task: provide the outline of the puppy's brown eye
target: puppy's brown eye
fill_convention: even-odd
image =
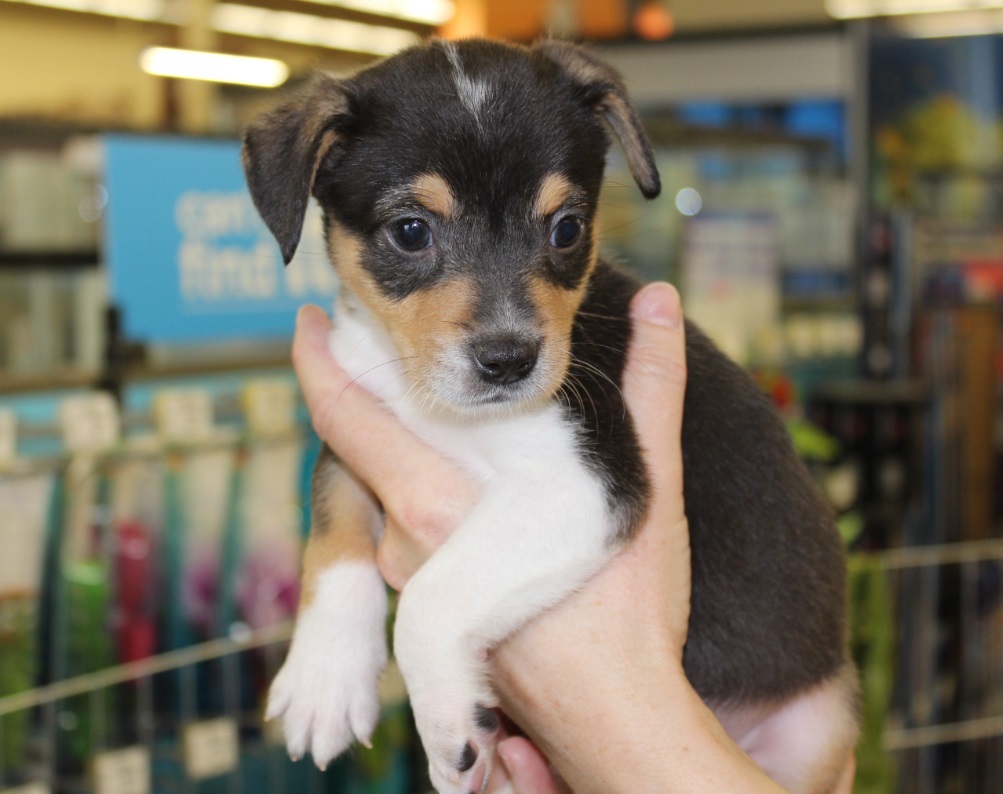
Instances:
[[[551,234],[550,241],[551,245],[557,248],[562,249],[570,248],[578,242],[583,232],[584,223],[582,219],[574,216],[568,216],[558,221]]]
[[[427,223],[420,219],[410,218],[396,222],[390,229],[390,235],[394,243],[405,251],[412,252],[420,251],[431,246],[433,241],[432,233]]]

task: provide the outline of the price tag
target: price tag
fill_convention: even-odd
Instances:
[[[151,790],[151,763],[149,751],[144,747],[136,746],[98,754],[93,758],[92,769],[95,794],[149,794]]]
[[[182,736],[183,754],[187,776],[194,780],[200,780],[232,772],[237,768],[239,761],[239,742],[236,722],[229,718],[218,718],[190,724],[184,729]]]
[[[248,427],[253,436],[269,436],[280,435],[293,429],[295,421],[295,393],[292,384],[287,381],[275,380],[259,380],[248,383],[243,392],[243,405]]]
[[[0,790],[0,794],[51,794],[51,789],[43,783],[32,783],[13,788]]]
[[[16,417],[13,411],[7,410],[0,410],[0,468],[12,464],[16,458],[17,454],[17,438]]]
[[[213,423],[213,412],[212,399],[208,391],[201,389],[179,389],[164,391],[155,396],[153,407],[154,421],[159,435],[164,441],[176,443],[189,443],[204,440],[212,435]]]
[[[65,447],[72,453],[100,453],[110,449],[119,441],[120,425],[117,405],[110,394],[101,392],[67,398],[62,401],[59,408],[59,421]]]

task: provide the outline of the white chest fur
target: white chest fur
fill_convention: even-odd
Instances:
[[[556,402],[506,417],[465,417],[443,409],[433,414],[411,390],[411,381],[394,345],[374,320],[359,308],[340,311],[329,345],[338,362],[364,387],[387,403],[403,422],[435,448],[467,468],[481,483],[481,499],[445,542],[407,583],[400,596],[394,635],[394,651],[407,684],[418,728],[430,760],[430,773],[436,790],[450,794],[480,789],[489,772],[493,736],[477,726],[476,714],[497,704],[483,667],[484,652],[536,615],[553,606],[593,575],[612,555],[610,510],[604,486],[581,453],[579,430]],[[465,746],[481,749],[473,768],[457,770]]]
[[[330,338],[330,350],[339,363],[358,383],[388,405],[404,424],[445,455],[460,463],[484,483],[505,475],[523,475],[549,480],[559,473],[566,487],[577,481],[586,487],[601,487],[596,477],[585,465],[579,450],[579,430],[567,417],[560,404],[551,403],[519,413],[481,417],[463,416],[445,409],[435,409],[414,392],[399,353],[386,333],[364,309],[339,305],[335,327]]]

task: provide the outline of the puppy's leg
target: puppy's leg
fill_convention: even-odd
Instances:
[[[418,729],[429,757],[431,780],[441,794],[464,794],[481,791],[488,780],[498,725],[489,709],[498,703],[484,672],[485,651],[540,612],[557,603],[601,568],[614,551],[608,539],[609,516],[602,489],[583,472],[576,487],[563,470],[561,488],[553,488],[552,476],[531,481],[510,481],[492,486],[470,516],[405,586],[399,602],[395,634],[395,652],[409,691]]]
[[[356,739],[366,744],[379,718],[378,677],[387,660],[385,624],[387,606],[386,587],[375,565],[375,540],[382,528],[382,517],[374,499],[336,459],[325,445],[314,473],[311,535],[305,550],[301,600],[290,652],[270,691],[266,719],[281,716],[289,754],[298,759],[310,750],[317,765],[322,769]]]
[[[857,702],[859,698],[855,670],[848,664],[841,673],[779,706],[765,710],[738,706],[717,712],[728,733],[763,769],[769,776],[793,794],[833,794],[858,736]]]

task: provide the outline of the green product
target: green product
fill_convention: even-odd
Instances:
[[[114,664],[114,651],[107,621],[112,605],[112,592],[106,564],[98,559],[64,563],[63,574],[65,620],[66,676],[70,677],[103,669]],[[92,699],[95,695],[83,695],[69,698],[61,708],[60,723],[66,738],[65,746],[73,762],[83,762],[99,744],[100,738],[108,736],[112,703],[108,702],[111,693],[102,692],[105,702],[95,709]]]
[[[0,647],[4,648],[0,656],[0,697],[25,691],[32,688],[36,671],[36,645],[37,611],[35,598],[15,595],[8,595],[0,599]],[[3,769],[9,772],[16,770],[25,757],[28,738],[30,712],[26,710],[0,716],[0,734],[3,738],[0,754]]]

